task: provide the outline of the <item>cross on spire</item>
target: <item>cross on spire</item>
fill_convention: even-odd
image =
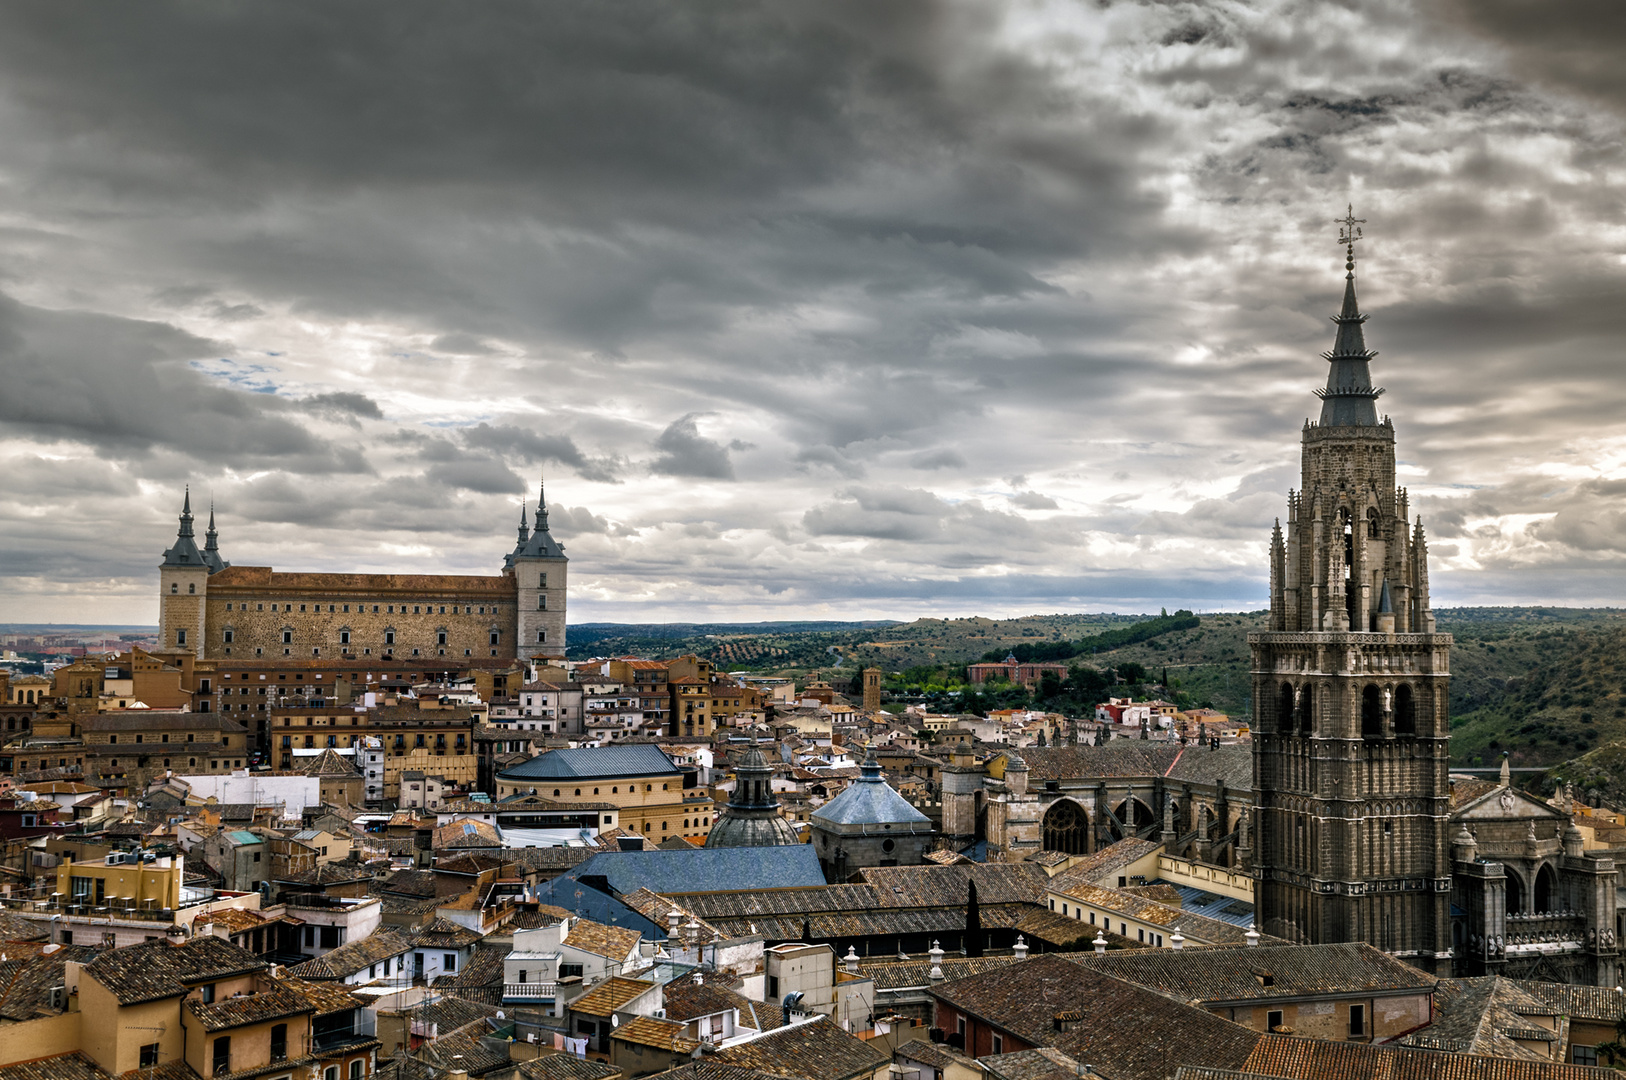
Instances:
[[[1338,242],[1346,247],[1346,272],[1352,276],[1354,265],[1354,244],[1364,238],[1360,226],[1365,224],[1365,219],[1357,219],[1353,217],[1352,204],[1348,204],[1345,219],[1334,219],[1334,223],[1340,225],[1340,230]]]

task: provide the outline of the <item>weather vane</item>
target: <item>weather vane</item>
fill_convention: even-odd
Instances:
[[[1346,271],[1352,273],[1353,269],[1353,248],[1355,243],[1363,238],[1360,226],[1365,223],[1365,219],[1357,219],[1353,217],[1352,203],[1346,209],[1346,217],[1342,219],[1334,219],[1334,223],[1340,225],[1339,243],[1346,247]]]

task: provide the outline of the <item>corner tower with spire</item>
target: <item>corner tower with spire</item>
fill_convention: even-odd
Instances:
[[[550,535],[544,480],[539,487],[534,529],[529,527],[522,507],[517,546],[505,559],[504,573],[512,575],[516,586],[517,608],[517,650],[520,658],[544,657],[559,658],[565,656],[567,579],[568,561],[561,545]]]
[[[1251,635],[1253,698],[1255,881],[1256,916],[1262,930],[1300,943],[1365,942],[1444,975],[1451,971],[1448,739],[1449,635],[1437,634],[1430,602],[1422,522],[1410,524],[1407,491],[1396,483],[1394,427],[1375,407],[1383,390],[1372,383],[1354,272],[1361,223],[1350,210],[1339,222],[1347,276],[1325,386],[1319,390],[1320,418],[1303,426],[1301,488],[1289,493],[1285,526],[1278,520],[1270,539],[1270,630]]]
[[[188,488],[185,492],[176,541],[164,552],[160,570],[160,648],[187,651],[202,659],[204,655],[206,632],[206,606],[208,578],[225,565],[218,552],[218,537],[211,508],[205,548],[201,552],[196,543]]]

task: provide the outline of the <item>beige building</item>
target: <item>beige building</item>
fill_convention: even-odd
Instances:
[[[685,787],[686,774],[657,746],[643,742],[603,747],[589,747],[549,751],[496,775],[498,800],[529,793],[564,804],[585,803],[610,804],[616,808],[621,827],[657,842],[679,836],[703,842],[713,823],[713,801],[703,790]]]
[[[176,542],[166,551],[160,569],[160,648],[184,651],[201,660],[236,658],[344,658],[358,662],[432,659],[448,666],[507,665],[518,657],[564,654],[568,560],[548,529],[545,500],[539,497],[534,533],[522,511],[518,541],[496,576],[404,574],[286,573],[267,567],[230,566],[220,555],[212,510],[204,548],[197,547],[188,497],[183,505]]]

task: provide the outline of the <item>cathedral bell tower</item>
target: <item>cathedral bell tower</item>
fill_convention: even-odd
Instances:
[[[1429,598],[1426,545],[1421,522],[1410,525],[1407,492],[1396,485],[1394,427],[1374,406],[1383,389],[1373,387],[1353,274],[1360,222],[1351,212],[1339,222],[1346,255],[1346,284],[1325,386],[1319,422],[1303,426],[1301,489],[1288,495],[1286,534],[1278,520],[1270,542],[1270,629],[1248,637],[1252,654],[1256,913],[1261,930],[1300,943],[1366,942],[1429,970],[1450,974],[1451,851],[1448,830],[1448,696],[1450,635],[1436,633]]]

